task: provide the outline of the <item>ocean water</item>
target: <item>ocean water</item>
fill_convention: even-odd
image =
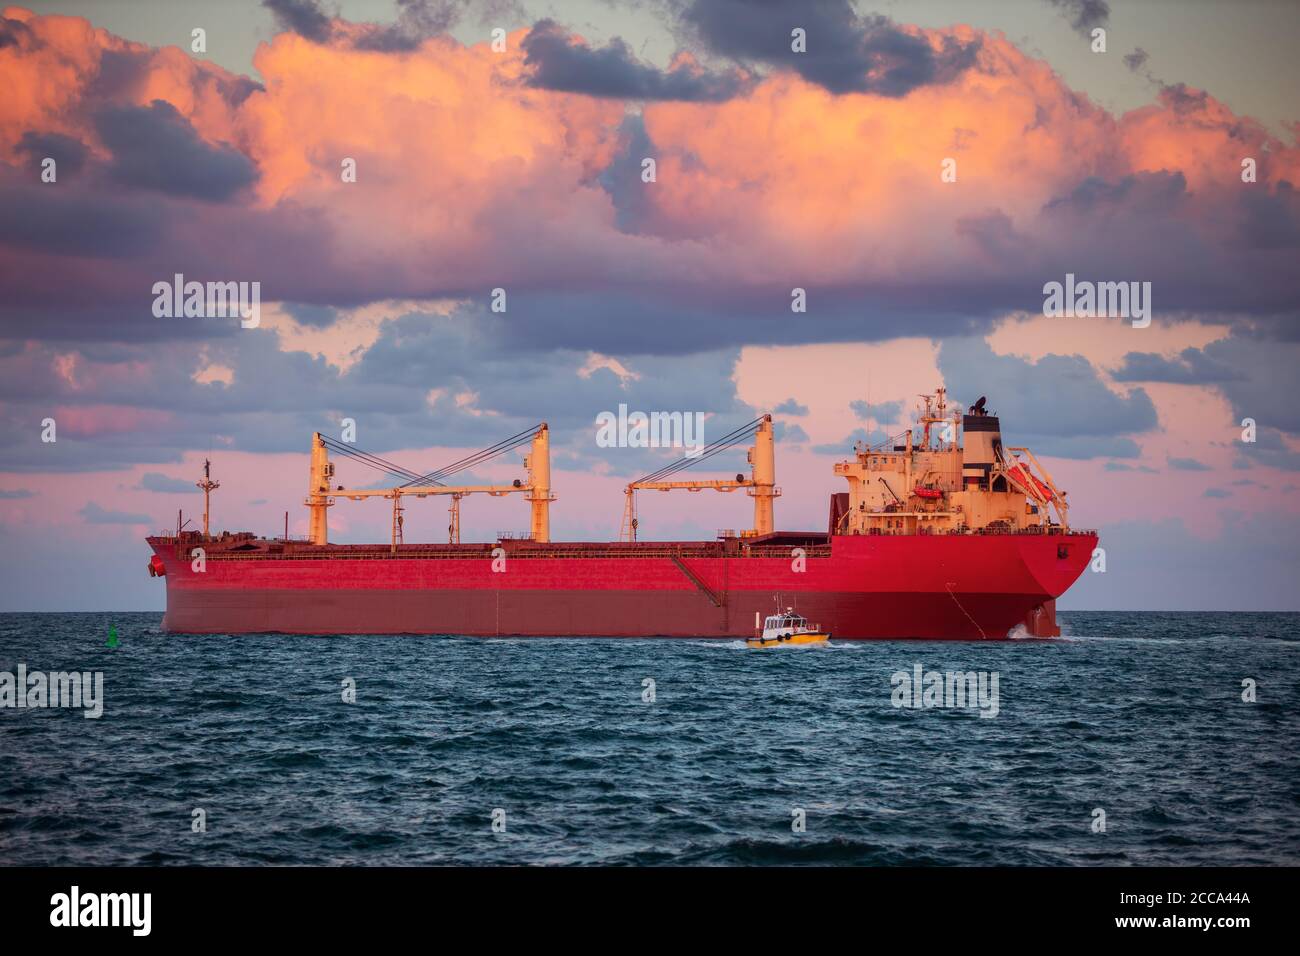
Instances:
[[[0,614],[0,671],[102,671],[103,717],[89,720],[73,709],[0,709],[0,864],[939,864],[1300,864],[1300,614],[1062,613],[1065,638],[997,643],[879,642],[755,651],[735,641],[495,639],[393,637],[175,636],[159,632],[160,614]],[[978,707],[895,708],[892,676],[922,670],[997,672],[997,715],[982,718]],[[1255,702],[1242,701],[1244,679],[1255,681]],[[355,681],[355,703],[342,701],[345,680]]]

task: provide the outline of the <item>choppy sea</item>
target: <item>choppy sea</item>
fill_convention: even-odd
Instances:
[[[176,636],[160,632],[160,614],[0,614],[0,705],[5,672],[102,672],[102,717],[86,718],[83,709],[0,707],[0,864],[628,864],[1085,865],[1300,864],[1300,614],[1062,612],[1063,638],[1001,642],[835,642],[831,646],[753,650],[736,641],[355,636]],[[902,706],[899,673],[912,674],[984,673],[984,707],[935,694],[930,706]]]

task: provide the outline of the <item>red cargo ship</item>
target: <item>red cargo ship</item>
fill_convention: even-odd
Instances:
[[[204,530],[151,537],[150,574],[166,579],[165,630],[190,633],[402,633],[510,636],[748,637],[774,606],[792,606],[842,639],[1002,639],[1013,635],[1056,636],[1054,601],[1079,577],[1097,546],[1096,532],[1070,530],[1065,496],[1027,449],[1003,447],[998,419],[984,410],[984,401],[948,418],[943,388],[925,399],[919,441],[911,430],[878,446],[857,445],[854,458],[834,465],[850,490],[833,496],[826,532],[774,531],[775,475],[772,420],[766,415],[739,433],[750,447],[751,476],[725,480],[667,480],[737,441],[737,432],[627,487],[622,541],[603,543],[562,543],[549,541],[549,433],[545,424],[431,475],[416,475],[316,433],[312,451],[309,540],[267,539],[248,533],[208,535],[206,500]],[[710,542],[637,541],[636,492],[678,489],[745,490],[755,501],[755,528]],[[482,544],[459,543],[459,499],[473,493],[527,495],[533,514],[528,536]],[[393,535],[388,545],[328,544],[326,510],[338,501],[377,496],[393,500]],[[449,544],[407,544],[402,539],[402,500],[433,495],[452,497]],[[441,479],[527,442],[527,478],[508,485],[449,486]],[[331,449],[410,477],[406,484],[388,489],[331,489]],[[217,486],[204,475],[205,495]]]

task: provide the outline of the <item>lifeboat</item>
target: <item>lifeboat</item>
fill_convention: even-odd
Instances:
[[[927,500],[937,500],[942,498],[943,494],[942,490],[936,488],[923,486],[918,484],[914,490],[914,494],[918,497]]]
[[[1056,497],[1052,489],[1035,475],[1026,464],[1019,462],[1006,469],[1008,475],[1027,489],[1038,495],[1040,500],[1046,502],[1052,501]]]
[[[831,636],[829,632],[809,623],[806,618],[787,609],[786,613],[767,616],[761,635],[746,639],[746,644],[751,647],[763,647],[790,646],[827,643]]]
[[[158,555],[154,554],[151,558],[148,564],[148,572],[151,577],[165,576],[166,570],[164,563]]]

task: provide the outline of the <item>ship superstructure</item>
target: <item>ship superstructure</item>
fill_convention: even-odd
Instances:
[[[956,534],[978,531],[1069,531],[1066,495],[1057,489],[1050,476],[1027,448],[1003,446],[999,418],[986,410],[983,396],[963,414],[949,416],[944,387],[932,395],[924,395],[920,437],[911,429],[890,440],[873,446],[858,442],[854,460],[835,464],[835,472],[848,480],[847,503],[831,531],[835,534]]]

